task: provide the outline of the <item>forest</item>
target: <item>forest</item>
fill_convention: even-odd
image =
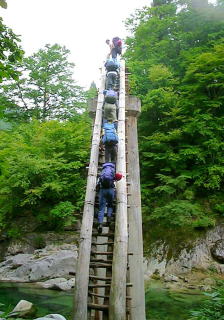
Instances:
[[[126,20],[126,27],[132,33],[126,40],[127,47],[124,57],[131,74],[129,78],[131,93],[141,99],[142,111],[138,121],[142,193],[143,221],[169,228],[206,228],[212,226],[224,215],[223,184],[224,178],[223,139],[224,113],[223,109],[224,97],[224,1],[220,0],[215,4],[210,4],[205,0],[154,0],[152,6],[138,10]],[[69,61],[69,50],[59,44],[47,45],[29,57],[25,57],[23,49],[20,44],[20,39],[1,19],[0,76],[1,85],[0,97],[0,228],[2,233],[6,232],[8,237],[19,237],[20,231],[13,222],[20,217],[32,216],[37,222],[40,228],[52,230],[63,228],[74,221],[74,213],[81,213],[85,191],[85,167],[88,162],[91,137],[91,121],[88,116],[87,107],[87,99],[97,94],[94,85],[87,91],[77,85],[72,76],[74,64]]]
[[[125,56],[129,67],[132,93],[141,98],[142,104],[142,111],[139,121],[139,138],[143,207],[144,219],[154,224],[175,228],[185,227],[194,228],[204,228],[215,225],[216,221],[224,215],[223,188],[224,160],[223,156],[224,96],[224,58],[223,54],[224,46],[224,2],[220,1],[215,5],[210,4],[206,1],[162,1],[155,1],[152,7],[137,11],[126,22],[127,27],[131,30],[132,36],[127,39],[128,48]]]

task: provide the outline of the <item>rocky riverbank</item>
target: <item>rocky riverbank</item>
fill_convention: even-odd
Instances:
[[[182,241],[178,240],[178,234],[176,234],[177,239],[160,238],[145,244],[146,250],[144,259],[145,277],[146,282],[151,279],[159,279],[165,282],[165,287],[174,288],[208,290],[213,286],[215,277],[220,279],[224,279],[224,225],[220,224],[206,232],[201,232],[193,235],[189,238]],[[59,234],[51,232],[43,233],[27,233],[22,239],[10,241],[6,244],[4,240],[0,243],[2,255],[2,262],[0,262],[0,281],[13,282],[24,282],[35,283],[36,286],[61,290],[69,290],[73,288],[75,283],[76,262],[78,255],[78,234],[71,231],[67,231]]]
[[[53,233],[38,234],[28,234],[22,239],[9,242],[7,247],[4,243],[5,250],[3,260],[0,264],[0,281],[10,282],[29,282],[33,283],[37,286],[50,289],[69,290],[74,287],[75,279],[74,277],[76,268],[76,263],[78,255],[78,246],[77,248],[78,236],[72,232],[67,232],[60,234]],[[39,239],[37,244],[43,246],[43,248],[36,249],[37,241],[36,239]]]
[[[49,314],[45,316],[39,318],[35,318],[37,311],[37,307],[31,302],[24,300],[20,300],[17,304],[12,310],[8,312],[0,311],[0,317],[1,320],[12,319],[25,319],[44,320],[48,320],[52,319],[57,320],[66,320],[66,318],[59,314]]]
[[[165,238],[152,242],[148,245],[145,257],[145,274],[146,278],[151,277],[154,273],[162,277],[169,274],[178,275],[182,275],[190,273],[194,270],[207,271],[211,271],[218,274],[224,274],[224,224],[220,224],[217,226],[207,231],[193,234],[194,233],[189,234],[187,239],[182,236],[182,240],[178,238],[178,234],[176,234],[176,241],[173,239]],[[175,237],[174,233],[171,237]]]

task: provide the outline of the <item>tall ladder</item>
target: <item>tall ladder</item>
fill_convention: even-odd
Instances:
[[[102,71],[93,132],[85,201],[84,205],[82,225],[80,234],[79,255],[76,268],[76,279],[74,299],[74,311],[73,320],[101,319],[118,320],[145,320],[145,305],[144,294],[142,241],[141,222],[141,210],[138,153],[137,140],[137,122],[136,117],[140,107],[139,101],[130,96],[126,97],[125,86],[127,82],[127,74],[125,74],[125,63],[122,59],[120,70],[119,106],[118,129],[119,138],[116,171],[122,173],[123,179],[117,183],[116,192],[117,193],[115,223],[103,222],[103,233],[99,235],[96,230],[97,225],[94,217],[94,212],[98,201],[95,189],[97,178],[100,172],[102,160],[99,151],[102,116],[102,109],[104,98],[103,91],[105,87],[105,73]],[[128,228],[133,234],[128,236]],[[134,127],[130,128],[129,121]],[[128,102],[128,108],[124,106]]]

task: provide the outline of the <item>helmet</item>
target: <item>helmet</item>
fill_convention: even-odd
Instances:
[[[123,175],[120,173],[116,173],[115,176],[115,180],[119,181],[120,180],[122,179]]]

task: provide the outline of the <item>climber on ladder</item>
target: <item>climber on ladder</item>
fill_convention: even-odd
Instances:
[[[123,174],[119,173],[115,173],[115,163],[104,163],[102,171],[97,183],[96,187],[96,191],[99,191],[99,202],[98,223],[98,234],[102,233],[102,225],[104,217],[106,206],[107,208],[107,222],[110,223],[113,212],[113,201],[115,197],[115,186],[114,182],[117,181],[121,180]]]

